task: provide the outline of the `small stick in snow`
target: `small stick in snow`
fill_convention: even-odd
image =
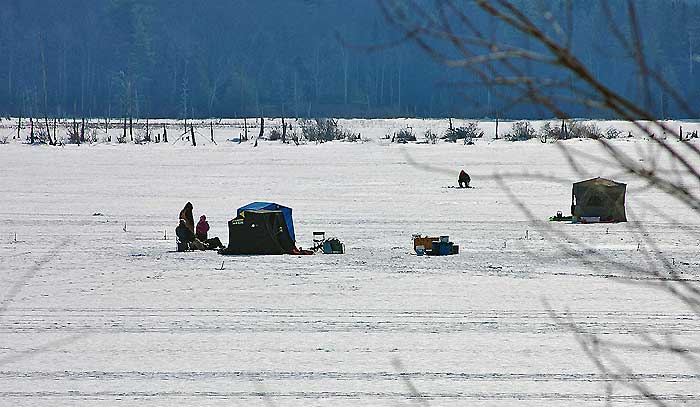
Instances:
[[[127,232],[127,223],[125,222],[124,224],[123,231],[126,232]]]

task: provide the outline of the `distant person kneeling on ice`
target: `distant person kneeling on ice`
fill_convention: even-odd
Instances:
[[[180,219],[179,224],[176,228],[177,244],[177,251],[181,252],[195,249],[204,250],[206,249],[205,245],[198,239],[196,237],[194,233],[188,228],[187,223],[185,219]]]
[[[470,188],[469,184],[471,180],[469,175],[463,170],[461,170],[458,180],[459,186],[461,188]]]
[[[208,239],[208,232],[210,228],[205,215],[201,215],[196,227],[196,236],[200,241],[205,243],[208,249],[223,248],[223,245],[218,237]]]

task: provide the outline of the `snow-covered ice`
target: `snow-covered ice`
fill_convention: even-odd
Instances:
[[[600,375],[568,329],[552,319],[547,309],[568,314],[583,330],[613,341],[639,343],[640,332],[688,345],[700,343],[700,320],[665,292],[643,284],[624,283],[614,277],[627,275],[608,261],[650,267],[644,239],[651,236],[656,251],[672,259],[683,277],[695,282],[700,276],[700,216],[677,201],[605,162],[603,152],[593,140],[559,142],[583,162],[584,174],[571,167],[557,144],[480,140],[475,144],[395,145],[378,139],[383,130],[406,123],[353,121],[344,124],[374,139],[369,142],[293,146],[263,141],[259,146],[226,142],[229,130],[217,128],[218,145],[156,144],[107,144],[55,147],[14,144],[0,145],[0,299],[5,300],[0,319],[0,405],[63,406],[114,405],[209,405],[340,406],[394,405],[573,406],[604,405],[610,378]],[[308,248],[314,231],[321,230],[346,242],[347,255],[224,257],[213,252],[177,253],[173,237],[179,209],[192,200],[196,217],[206,212],[214,234],[227,241],[226,223],[238,207],[255,200],[270,200],[292,207],[298,244]],[[558,211],[568,213],[572,181],[603,175],[628,184],[627,205],[629,224],[587,225],[541,222]],[[700,371],[660,352],[622,348],[615,354],[663,399],[675,404],[700,404]],[[459,256],[429,258],[412,255],[411,234],[446,234],[461,247]],[[640,160],[658,156],[660,169],[670,169],[648,139],[613,140],[614,145]],[[641,405],[645,402],[634,390],[614,384],[613,405]],[[460,167],[470,173],[474,190],[452,190]],[[567,251],[584,255],[595,264],[585,264]],[[416,121],[416,129],[436,125],[428,121]]]

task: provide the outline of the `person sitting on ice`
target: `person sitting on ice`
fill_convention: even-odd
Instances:
[[[196,236],[199,240],[204,241],[208,240],[207,239],[207,235],[210,228],[209,224],[206,220],[206,215],[202,214],[204,215],[201,215],[199,221],[196,226]]]
[[[206,215],[201,215],[196,227],[196,238],[202,242],[207,246],[207,250],[208,249],[224,248],[219,238],[215,237],[210,239],[208,237],[208,232],[210,227],[206,219]]]
[[[185,219],[180,219],[179,224],[176,228],[175,232],[177,237],[177,251],[181,252],[195,249],[204,250],[206,249],[205,245],[202,243],[188,227]]]
[[[470,188],[469,184],[471,180],[469,175],[463,170],[461,170],[458,178],[459,188]]]

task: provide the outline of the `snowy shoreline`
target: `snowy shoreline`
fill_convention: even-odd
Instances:
[[[359,133],[364,140],[381,140],[399,130],[410,129],[416,136],[419,141],[425,141],[424,135],[428,130],[439,136],[445,134],[451,122],[454,127],[460,127],[474,122],[484,134],[483,141],[493,141],[496,133],[496,121],[492,120],[398,118],[400,119],[338,119],[338,126],[353,133]],[[259,131],[259,118],[248,118],[244,126],[244,119],[215,119],[186,120],[187,128],[193,126],[202,145],[210,143],[212,131],[215,142],[220,143],[240,137],[247,125],[249,140],[255,139]],[[577,123],[595,125],[603,133],[610,128],[617,130],[621,139],[630,135],[634,138],[648,138],[638,126],[649,128],[658,138],[666,136],[645,121],[633,122],[613,120],[572,119]],[[124,119],[115,118],[107,122],[103,119],[86,119],[86,131],[93,131],[97,141],[92,144],[109,143],[106,141],[111,135],[112,143],[116,144],[116,138],[124,133]],[[16,138],[18,118],[0,119],[0,138],[5,138],[6,144],[19,143],[26,143],[29,137],[30,129],[29,119],[23,117],[20,138]],[[185,133],[185,120],[167,119],[148,119],[150,135],[163,134],[163,128],[167,128],[171,144]],[[557,129],[561,125],[561,120],[552,119],[548,120],[498,120],[498,132],[501,137],[512,130],[513,124],[522,121],[530,123],[535,130],[540,130],[546,123]],[[700,130],[700,120],[667,120],[660,123],[677,132],[682,130],[685,135]],[[57,119],[57,135],[59,140],[66,144],[68,128],[74,125],[73,119]],[[281,118],[265,118],[265,138],[272,129],[280,129],[282,125]],[[133,132],[143,136],[146,128],[146,119],[132,121]],[[46,125],[43,117],[33,121],[36,132],[45,129]],[[298,127],[299,119],[287,118],[285,122],[293,128]],[[54,122],[51,118],[48,125],[53,130]],[[133,140],[129,139],[124,144],[133,144]],[[81,121],[77,120],[76,124],[80,127]]]

